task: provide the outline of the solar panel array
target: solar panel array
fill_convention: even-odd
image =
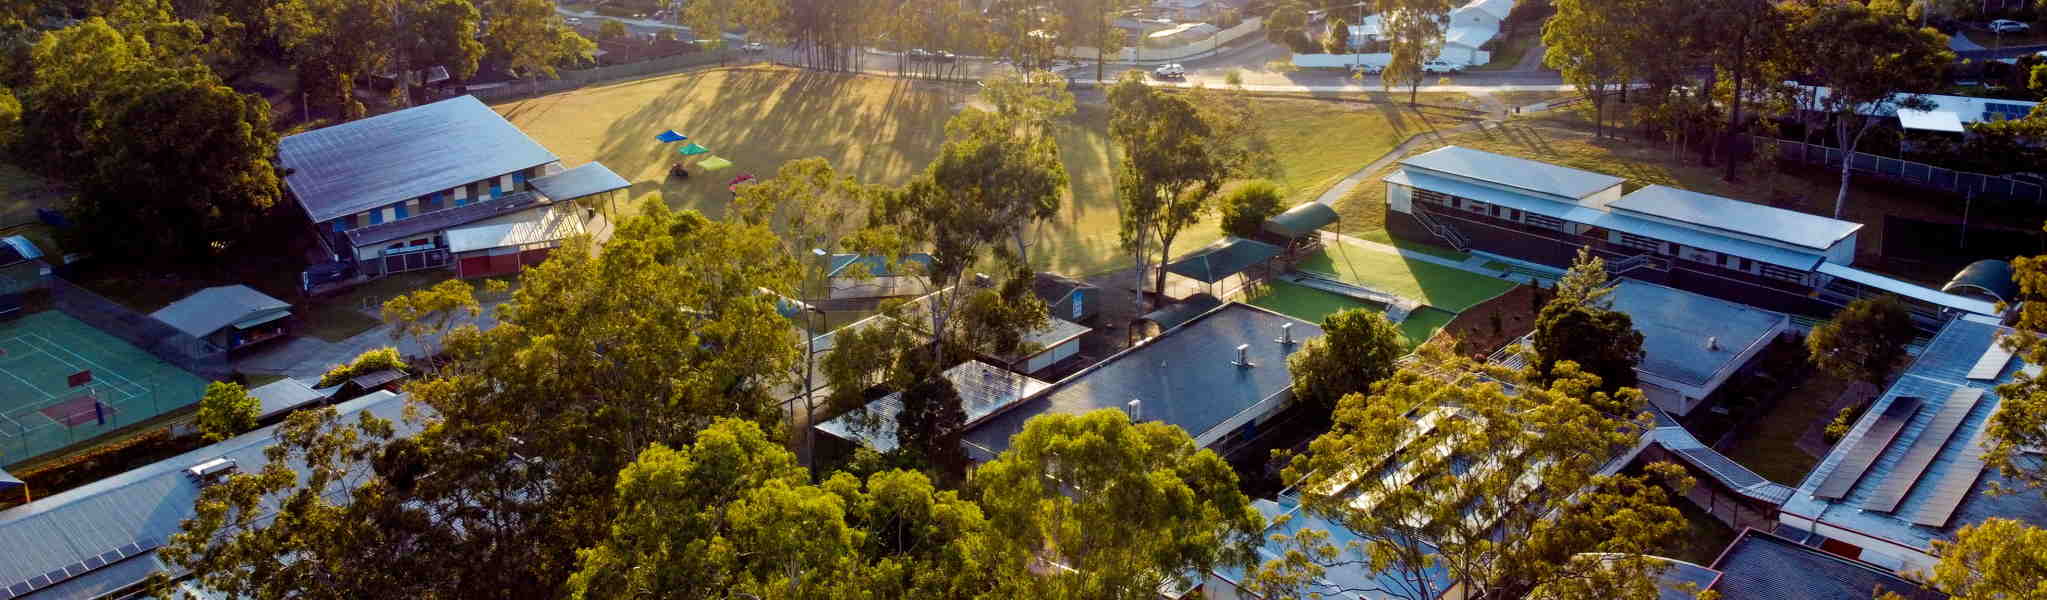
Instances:
[[[1895,399],[1847,452],[1841,461],[1815,491],[1814,496],[1830,500],[1844,497],[1916,412],[1922,403],[1919,397],[1900,397]]]
[[[1983,389],[1963,387],[1953,391],[1904,456],[1870,497],[1860,505],[1865,509],[1891,513],[1917,482],[1933,460],[1983,396]]]
[[[1915,524],[1931,527],[1944,527],[1985,468],[1983,457],[1985,450],[1982,446],[1987,430],[1979,430],[1963,449],[1959,458],[1947,469],[1946,474],[1940,481],[1936,482],[1931,495],[1911,519]]]
[[[1999,341],[1993,341],[1966,375],[1967,379],[1988,381],[1996,379],[2013,356],[2013,351],[2007,348]]]
[[[1991,102],[1985,104],[1985,108],[1983,120],[2013,120],[2026,118],[2031,111],[2031,107],[2027,105]]]
[[[29,594],[55,585],[125,559],[143,554],[161,546],[163,542],[154,538],[139,540],[88,558],[83,561],[8,585],[4,590],[0,590],[0,598],[9,599],[25,597]]]

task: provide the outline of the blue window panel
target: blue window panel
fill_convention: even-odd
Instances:
[[[346,217],[342,219],[339,219],[332,222],[332,231],[338,233],[347,231],[349,223]]]
[[[372,225],[377,224],[381,224],[383,221],[381,208],[376,210],[370,211],[369,216],[370,214],[369,220]]]
[[[394,207],[395,219],[404,219],[409,216],[407,206],[401,203]]]
[[[502,196],[503,192],[499,185],[493,183],[488,190],[492,199],[496,199]]]
[[[522,190],[527,189],[526,182],[526,175],[523,173],[515,173],[512,176],[514,190]]]

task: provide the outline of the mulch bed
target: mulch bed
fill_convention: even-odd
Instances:
[[[1535,288],[1522,284],[1499,296],[1466,309],[1435,334],[1426,344],[1437,346],[1449,344],[1458,356],[1485,356],[1532,331],[1534,326],[1536,307],[1532,305]]]

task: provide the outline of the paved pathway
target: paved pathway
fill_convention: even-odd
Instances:
[[[313,383],[334,365],[347,363],[365,351],[395,345],[403,355],[410,357],[426,355],[427,350],[409,338],[400,343],[392,340],[392,325],[381,325],[339,342],[329,342],[309,336],[297,336],[235,362],[234,368],[241,372],[287,376]],[[500,301],[482,302],[482,314],[474,319],[458,318],[455,324],[474,324],[485,330],[497,324],[494,316]]]

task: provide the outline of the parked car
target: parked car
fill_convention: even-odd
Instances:
[[[2031,26],[2026,23],[2018,21],[2006,19],[1999,19],[1990,22],[1989,27],[1991,31],[2002,33],[2013,33],[2029,31]]]
[[[1365,63],[1351,65],[1349,69],[1352,74],[1378,74],[1384,70],[1383,65]]]
[[[1461,65],[1445,61],[1439,60],[1426,61],[1422,66],[1422,70],[1426,73],[1433,74],[1452,74],[1459,73],[1465,68]]]
[[[932,53],[922,48],[913,48],[906,53],[908,58],[913,61],[920,61],[932,59]]]
[[[954,63],[957,58],[955,54],[949,51],[939,51],[933,54],[934,60],[944,63]]]
[[[579,17],[567,17],[565,20],[566,23],[570,25],[579,25],[582,23],[582,19]]]
[[[757,53],[766,52],[766,47],[763,43],[757,42],[750,42],[741,46],[741,50],[746,52]]]
[[[1154,76],[1161,79],[1180,79],[1185,77],[1185,69],[1181,64],[1175,63],[1158,66],[1153,72]]]
[[[336,261],[313,264],[302,272],[302,291],[309,294],[314,290],[323,286],[346,281],[356,276],[356,268],[353,263]]]

